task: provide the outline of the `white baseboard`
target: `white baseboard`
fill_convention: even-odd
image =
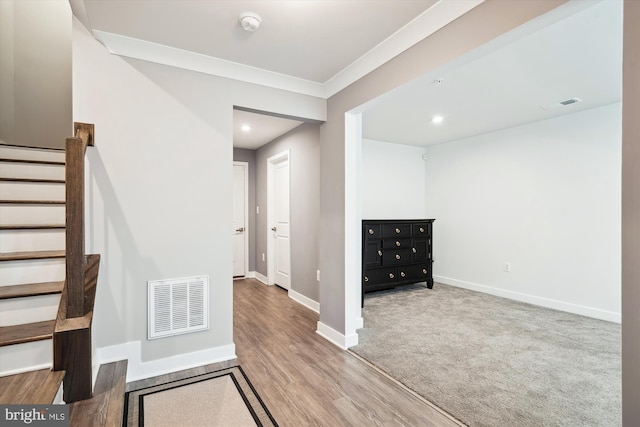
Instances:
[[[316,333],[335,345],[344,350],[349,348],[358,344],[358,335],[355,333],[351,335],[347,336],[339,332],[323,323],[318,320]]]
[[[128,360],[127,375],[127,382],[134,381],[181,370],[224,361],[236,358],[235,349],[234,344],[212,348],[195,352],[168,357],[145,362],[141,361],[141,341],[135,341],[113,346],[98,348],[95,354],[96,362],[96,366],[106,363],[126,359]]]
[[[265,284],[268,284],[268,278],[260,273],[256,271],[251,271],[245,276],[248,278],[254,278]]]
[[[317,313],[319,313],[320,306],[319,303],[297,292],[292,289],[291,288],[288,292],[289,297],[295,301],[312,310]]]
[[[362,316],[356,319],[356,330],[359,329],[364,328],[364,319]]]
[[[434,281],[444,284],[471,290],[514,300],[528,303],[544,307],[581,315],[598,319],[617,323],[621,323],[621,314],[585,306],[578,305],[555,300],[536,296],[492,287],[488,286],[441,276],[434,275]]]

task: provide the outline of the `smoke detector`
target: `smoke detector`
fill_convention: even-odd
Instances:
[[[255,32],[259,27],[261,23],[261,18],[258,14],[251,12],[244,12],[239,17],[239,21],[243,29],[249,32]]]

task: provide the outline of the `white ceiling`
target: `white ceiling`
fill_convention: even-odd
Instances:
[[[484,1],[478,0],[254,0],[69,0],[74,14],[112,53],[311,95],[327,98]],[[242,30],[238,20],[240,13],[252,11],[261,16],[263,22],[257,32],[251,33]]]
[[[277,117],[269,115],[250,112],[234,109],[233,116],[234,122],[233,145],[236,148],[250,149],[254,150],[272,141],[278,137],[301,125],[302,121]],[[252,129],[246,131],[241,128],[246,125]]]
[[[570,2],[565,10],[560,8],[486,46],[440,71],[423,77],[397,90],[363,113],[363,138],[420,146],[440,143],[600,106],[621,101],[622,65],[622,0],[605,0],[600,2]],[[557,103],[574,97],[580,98],[583,102],[546,111],[541,106]],[[430,119],[437,113],[445,118],[441,124],[435,126]],[[537,28],[552,23],[532,33],[530,28]],[[434,81],[439,77],[444,79],[440,85]]]
[[[330,96],[484,0],[316,0],[249,0],[70,0],[74,13],[112,53],[323,97]],[[363,113],[363,138],[422,146],[461,138],[611,103],[621,100],[622,0],[574,0],[451,63],[372,102]],[[256,148],[297,127],[301,122],[234,110],[234,127],[251,121],[253,129],[250,133],[234,131],[234,147]],[[264,20],[256,33],[246,33],[238,24],[238,15],[246,11],[257,12]],[[580,97],[584,102],[548,111],[539,107],[571,98]],[[444,115],[444,122],[436,127],[430,121],[434,114]],[[433,84],[437,78],[443,78],[442,84]]]

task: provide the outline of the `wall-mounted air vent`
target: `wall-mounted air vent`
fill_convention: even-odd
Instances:
[[[569,99],[555,103],[541,106],[541,108],[549,111],[561,107],[566,106],[577,103],[582,102],[582,100],[578,98],[574,97],[574,98]]]
[[[154,281],[148,281],[148,338],[152,339],[209,329],[209,276],[200,276],[188,278]]]

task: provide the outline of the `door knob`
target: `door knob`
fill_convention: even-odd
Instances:
[[[275,232],[276,231],[276,227],[275,226],[270,229]]]
[[[236,232],[244,232],[245,230],[245,228],[243,227],[239,227],[241,228],[236,229]]]

